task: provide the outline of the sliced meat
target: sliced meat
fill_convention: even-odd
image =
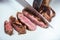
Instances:
[[[13,29],[11,24],[9,23],[11,22],[5,21],[4,24],[4,29],[5,33],[8,33],[6,34],[12,35],[13,33]]]
[[[20,34],[26,34],[26,26],[22,25],[18,22],[16,21],[17,22],[12,24],[14,29]]]
[[[17,20],[16,19],[15,17],[11,16],[10,19],[10,21],[14,29],[20,34],[25,34],[26,32],[26,26],[25,25],[21,25],[23,24],[21,23]]]
[[[29,19],[22,14],[23,13],[18,12],[17,15],[18,20],[25,24],[28,28],[28,29],[34,31],[32,30],[36,30],[36,25],[29,20],[31,19]]]
[[[38,14],[33,10],[29,8],[25,8],[25,10],[24,8],[22,12],[26,11],[27,12],[32,15],[37,19],[40,21],[42,20],[41,16]]]
[[[25,8],[24,8],[22,12],[25,11],[26,11],[32,14],[33,15],[38,17],[38,13],[37,15],[36,10],[33,10],[33,9],[29,7],[30,8],[27,7]]]
[[[43,22],[37,20],[33,15],[29,15],[31,14],[25,11],[23,11],[24,16],[25,16],[31,20],[31,21],[37,25],[41,26],[39,27],[47,28],[47,24],[46,26]]]
[[[24,8],[22,12],[25,11],[29,12],[30,14],[34,15],[34,16],[39,18],[42,19],[41,14],[37,12],[34,8],[27,7],[25,8]]]

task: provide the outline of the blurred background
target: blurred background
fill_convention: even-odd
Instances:
[[[20,5],[19,6],[19,2],[18,4],[15,0],[8,0],[4,2],[0,2],[0,40],[60,40],[60,17],[59,19],[60,15],[60,0],[51,0],[50,6],[55,10],[56,14],[56,15],[52,20],[51,25],[52,23],[53,28],[50,28],[50,27],[46,29],[45,29],[38,27],[37,27],[36,31],[28,31],[27,29],[27,33],[23,35],[18,35],[18,34],[14,29],[14,34],[11,36],[10,36],[6,34],[5,35],[4,28],[4,21],[9,19],[9,18],[11,15],[16,16],[16,14],[18,11],[22,11],[22,10],[24,7]],[[31,5],[32,5],[33,1],[34,0],[25,0]]]

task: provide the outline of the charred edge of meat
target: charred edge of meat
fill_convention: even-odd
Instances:
[[[6,26],[5,28],[7,20],[4,22],[4,29],[5,33],[10,35],[10,37],[13,33],[13,29],[12,27],[12,31],[8,31],[8,29],[6,32]],[[11,24],[11,26],[12,26],[12,25]]]
[[[17,21],[15,17],[12,16],[10,17],[10,21],[13,21],[11,24],[13,27],[19,34],[25,34],[26,33],[26,26],[25,25],[22,25],[22,23],[20,23],[18,20]],[[15,19],[15,20],[14,19]],[[14,20],[14,21],[13,20]]]
[[[30,8],[27,7],[23,9],[23,11],[27,11],[28,12],[32,15],[36,16],[36,15],[35,11]]]
[[[16,31],[20,34],[26,34],[26,26],[20,25],[20,26],[15,24],[14,22],[12,25]]]

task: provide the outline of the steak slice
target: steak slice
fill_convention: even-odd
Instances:
[[[42,19],[36,12],[31,9],[26,7],[27,8],[24,8],[22,12],[26,11],[27,12],[35,17],[37,20],[42,21]]]
[[[24,16],[25,16],[31,20],[31,21],[37,25],[41,26],[39,27],[47,28],[47,24],[46,26],[42,21],[38,21],[34,16],[29,13],[25,11],[23,11]]]
[[[15,17],[11,16],[10,19],[10,21],[14,29],[20,34],[25,34],[26,32],[26,26],[25,25],[21,25],[23,24],[17,20],[16,19]]]
[[[6,34],[12,35],[13,33],[13,29],[11,24],[9,23],[11,22],[5,21],[4,24],[4,29],[5,33],[8,33]]]
[[[29,21],[31,20],[29,19],[21,13],[19,12],[18,11],[17,16],[18,20],[25,24],[28,28],[28,29],[32,31],[36,30],[36,26],[33,22]]]

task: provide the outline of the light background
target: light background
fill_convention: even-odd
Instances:
[[[36,31],[28,31],[27,29],[27,33],[23,35],[18,35],[18,34],[14,29],[14,34],[11,36],[10,36],[6,34],[5,35],[4,28],[4,21],[9,19],[9,16],[14,15],[12,16],[16,16],[16,14],[17,12],[22,10],[24,8],[22,6],[18,4],[15,0],[10,0],[9,2],[5,3],[0,3],[0,40],[60,40],[60,0],[52,0],[50,6],[55,10],[56,14],[56,15],[52,20],[51,25],[52,23],[53,28],[48,27],[50,28],[46,29],[45,29],[38,27],[37,27]],[[28,3],[32,5],[33,0],[26,0]]]

